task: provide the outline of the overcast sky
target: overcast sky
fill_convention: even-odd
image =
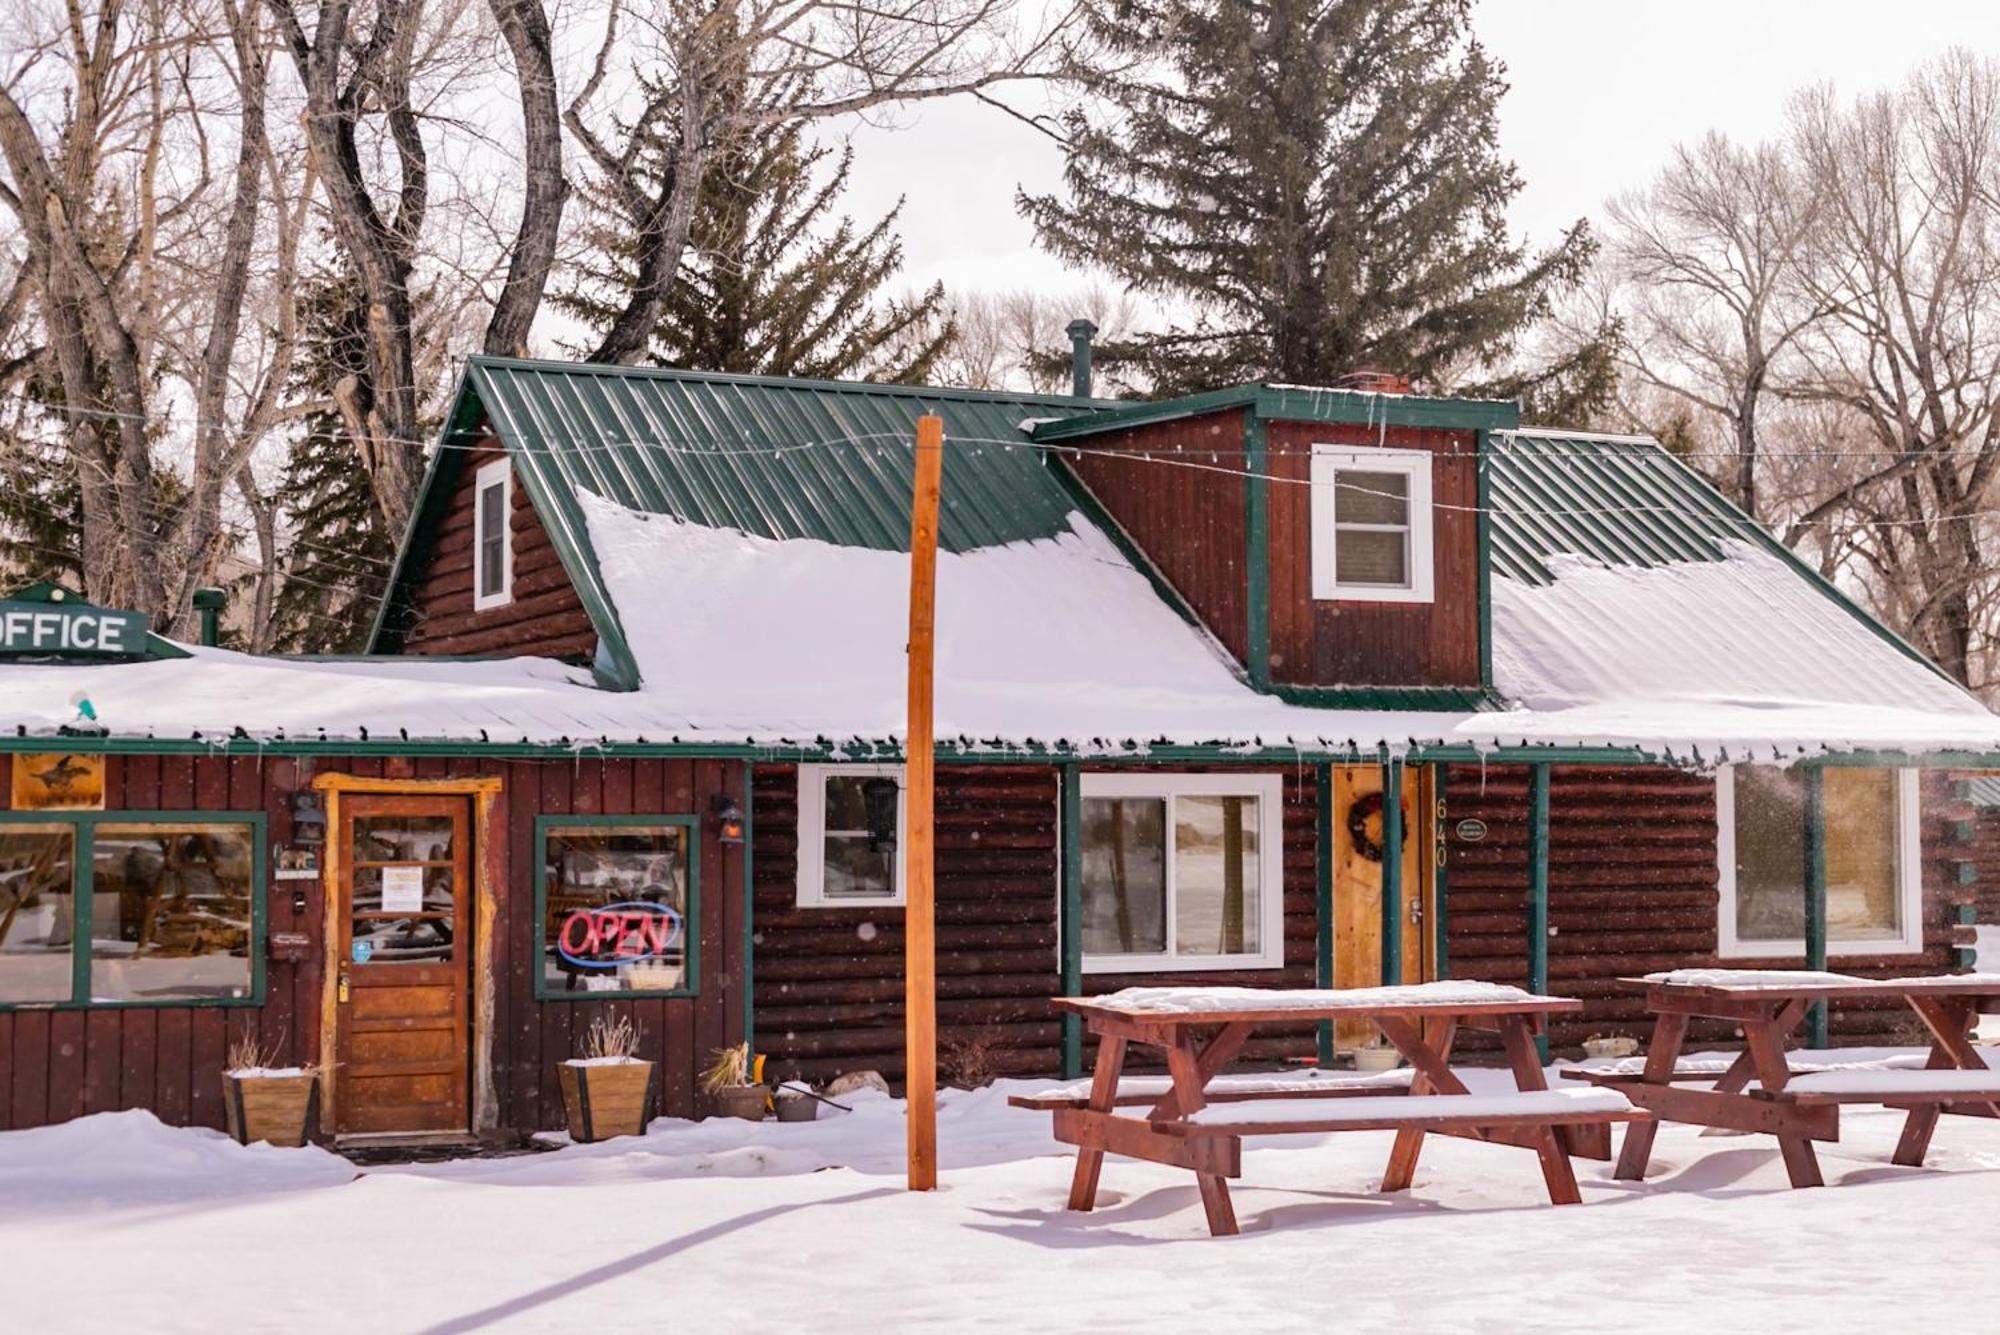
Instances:
[[[1848,94],[1892,83],[1920,60],[1953,44],[2000,55],[2000,0],[1670,0],[1477,0],[1475,23],[1480,40],[1506,65],[1512,87],[1501,108],[1502,143],[1527,182],[1513,209],[1515,225],[1540,243],[1580,216],[1598,218],[1605,198],[1648,180],[1672,145],[1717,127],[1744,141],[1764,137],[1781,127],[1787,95],[1802,85],[1828,80]],[[1041,192],[1059,184],[1061,156],[1051,140],[975,103],[950,103],[904,114],[895,129],[860,128],[852,135],[857,157],[849,204],[858,217],[872,218],[907,194],[903,225],[909,279],[919,286],[940,278],[954,288],[1058,287],[1076,280],[1034,248],[1032,232],[1012,206],[1017,185]]]

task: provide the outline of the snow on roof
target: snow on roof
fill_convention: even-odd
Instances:
[[[1633,567],[1555,556],[1548,585],[1493,576],[1495,677],[1506,707],[1482,712],[1373,711],[1296,706],[1248,688],[1209,637],[1177,615],[1105,534],[1075,512],[1057,536],[939,555],[937,733],[984,749],[1065,744],[1087,753],[1123,753],[1131,743],[1290,749],[1322,754],[1419,744],[1629,746],[1707,764],[1841,750],[2000,750],[2000,721],[1760,546],[1727,542],[1717,560]],[[903,732],[908,556],[807,538],[774,539],[629,509],[578,490],[589,536],[643,676],[637,691],[603,691],[584,670],[536,658],[481,662],[389,658],[338,662],[261,659],[210,649],[171,663],[13,666],[0,671],[0,716],[38,735],[71,721],[70,695],[81,686],[115,736],[382,739],[513,742],[676,741],[731,745],[896,742]]]

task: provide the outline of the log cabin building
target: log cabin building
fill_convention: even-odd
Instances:
[[[327,1135],[492,1135],[561,1125],[555,1069],[600,1014],[632,1018],[669,1115],[704,1113],[695,1075],[714,1050],[746,1039],[787,1077],[901,1068],[903,666],[912,424],[924,412],[946,420],[938,627],[937,941],[941,1062],[946,1078],[1076,1072],[1085,1056],[1046,999],[1154,980],[1306,986],[1481,977],[1584,997],[1589,1009],[1551,1034],[1559,1054],[1593,1033],[1643,1032],[1630,974],[1717,962],[1936,973],[1968,964],[1982,839],[1974,772],[2000,763],[2000,721],[1651,440],[1520,428],[1514,404],[1417,396],[1384,382],[1323,390],[1263,384],[1154,404],[808,381],[474,358],[434,454],[366,657],[334,661],[259,657],[159,640],[137,619],[41,585],[0,608],[0,1129],[137,1106],[173,1123],[220,1125],[224,1054],[248,1039],[274,1064],[323,1063]],[[1899,1014],[1852,1005],[1831,1014],[1835,1042],[1899,1039]],[[1329,1061],[1355,1036],[1306,1028],[1251,1055]]]

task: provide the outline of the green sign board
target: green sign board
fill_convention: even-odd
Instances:
[[[105,609],[84,605],[9,600],[0,602],[0,656],[80,657],[137,656],[148,653],[149,618],[141,613]]]

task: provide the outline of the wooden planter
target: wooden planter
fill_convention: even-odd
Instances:
[[[654,1099],[653,1062],[635,1061],[618,1064],[583,1066],[564,1063],[557,1067],[571,1139],[578,1143],[590,1143],[619,1136],[644,1134]]]
[[[302,1147],[317,1130],[319,1095],[317,1074],[241,1076],[225,1072],[224,1083],[226,1124],[230,1135],[243,1145],[262,1140],[275,1146]]]

